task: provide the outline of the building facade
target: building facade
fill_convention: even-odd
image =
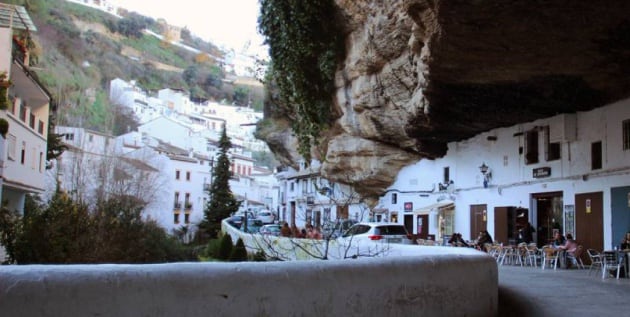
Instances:
[[[46,168],[47,139],[48,135],[51,96],[44,86],[40,84],[30,70],[28,45],[24,43],[26,34],[36,31],[24,7],[0,4],[0,9],[5,16],[11,16],[14,24],[0,25],[0,74],[3,78],[0,82],[3,103],[0,107],[0,118],[8,124],[8,129],[3,136],[4,146],[0,149],[1,173],[1,201],[11,210],[22,212],[26,195],[32,193],[42,193],[44,189],[44,176]]]
[[[446,239],[454,232],[459,232],[467,239],[475,239],[479,231],[488,230],[497,242],[506,244],[518,242],[518,229],[530,222],[535,230],[534,239],[540,246],[548,243],[555,232],[570,233],[586,248],[609,249],[618,244],[623,234],[630,229],[630,100],[623,100],[591,111],[560,115],[489,131],[464,141],[449,143],[447,155],[437,160],[422,160],[401,170],[395,182],[381,198],[378,208],[386,219],[405,224],[409,231],[423,238]]]

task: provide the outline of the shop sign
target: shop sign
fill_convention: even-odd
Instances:
[[[404,205],[404,211],[407,212],[412,212],[413,210],[413,203],[411,202],[405,202]]]
[[[533,169],[533,178],[542,178],[551,176],[551,168],[549,167],[540,167],[542,168],[537,168]]]
[[[586,207],[586,213],[589,214],[592,212],[591,205],[591,199],[586,199],[585,205]]]

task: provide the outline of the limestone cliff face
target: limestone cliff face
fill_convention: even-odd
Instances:
[[[408,0],[394,1],[372,0],[336,0],[347,25],[347,55],[337,74],[335,99],[331,101],[333,111],[340,113],[319,149],[313,151],[323,159],[322,174],[331,180],[355,185],[356,190],[373,201],[392,183],[400,168],[422,158],[436,158],[445,155],[447,142],[462,140],[484,131],[561,113],[591,109],[630,95],[630,16],[630,1],[532,1]],[[279,125],[273,135],[282,135],[287,138],[276,138],[269,144],[285,163],[296,161],[295,142],[287,131],[288,125]],[[267,109],[271,118],[274,112]]]

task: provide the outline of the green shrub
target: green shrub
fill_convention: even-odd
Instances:
[[[4,138],[6,138],[6,133],[7,133],[9,128],[9,124],[8,121],[2,118],[0,118],[0,135]]]
[[[221,238],[219,249],[216,258],[220,259],[221,260],[228,260],[230,257],[233,247],[233,242],[231,236],[228,234],[224,234]]]
[[[229,260],[232,262],[239,262],[246,261],[248,260],[247,255],[247,251],[244,244],[243,239],[239,238],[234,248],[232,249]]]
[[[202,251],[202,256],[212,258],[218,258],[219,251],[221,243],[221,239],[213,239],[209,240],[203,252]]]

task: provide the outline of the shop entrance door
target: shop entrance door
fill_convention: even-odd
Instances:
[[[591,248],[600,251],[605,248],[603,241],[603,192],[596,192],[594,193],[589,193],[579,194],[575,196],[575,223],[576,227],[575,238],[579,244],[583,245],[584,250]],[[613,241],[613,243],[617,243],[617,241]]]
[[[471,225],[470,240],[475,240],[478,236],[480,231],[487,230],[487,204],[482,204],[478,205],[470,205],[470,216],[471,222],[470,220]]]
[[[551,243],[553,239],[554,232],[558,231],[565,236],[563,225],[563,203],[562,192],[550,192],[548,193],[542,193],[532,194],[532,204],[534,204],[533,209],[536,210],[536,224],[531,224],[536,227],[536,231],[537,243],[539,247]]]

